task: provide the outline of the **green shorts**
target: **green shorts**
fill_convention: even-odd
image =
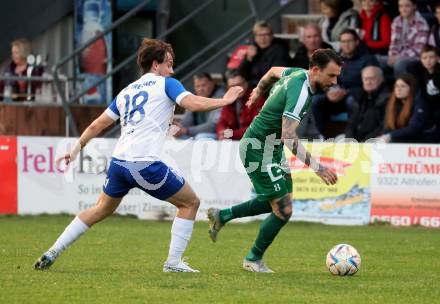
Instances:
[[[249,142],[249,138],[244,137],[240,142],[239,150],[241,160],[253,185],[259,201],[269,201],[274,199],[283,197],[287,194],[292,192],[292,182],[290,170],[288,168],[283,149],[283,146],[277,148],[271,153],[264,154],[264,144],[261,144],[261,148],[253,149],[256,146]],[[256,139],[251,140],[256,141]]]

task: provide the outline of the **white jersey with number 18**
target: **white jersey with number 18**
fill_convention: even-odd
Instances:
[[[121,129],[121,135],[117,143],[112,156],[120,160],[135,161],[158,160],[168,131],[173,117],[175,104],[179,104],[183,98],[191,93],[187,91],[179,81],[170,77],[164,77],[151,73],[147,73],[121,91],[105,111],[108,116],[115,120],[120,119]]]

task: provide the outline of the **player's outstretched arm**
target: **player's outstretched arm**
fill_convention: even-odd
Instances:
[[[284,143],[292,152],[301,161],[308,166],[313,169],[318,176],[328,185],[334,185],[337,181],[337,175],[332,171],[328,168],[318,163],[304,147],[300,141],[296,133],[296,130],[299,124],[299,121],[289,118],[284,116],[282,120],[282,136],[281,138]]]
[[[97,136],[105,129],[116,121],[113,119],[104,112],[96,119],[91,123],[81,135],[79,139],[75,144],[69,153],[67,153],[62,157],[57,160],[57,162],[64,161],[66,165],[74,161],[76,157],[82,148],[92,139]]]
[[[209,98],[200,96],[193,95],[191,94],[184,97],[180,103],[182,107],[192,112],[204,112],[214,110],[230,104],[234,102],[242,92],[243,90],[240,86],[235,86],[228,89],[228,90],[224,95],[222,99],[213,98]]]
[[[256,87],[253,90],[246,104],[249,108],[250,107],[262,96],[267,93],[274,83],[278,81],[282,76],[283,73],[286,68],[287,67],[272,67],[260,80]]]

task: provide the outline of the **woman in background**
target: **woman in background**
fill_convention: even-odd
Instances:
[[[385,118],[385,134],[380,137],[386,142],[418,142],[427,122],[425,103],[420,94],[417,94],[417,87],[415,78],[409,74],[403,74],[397,78],[394,87],[393,92],[387,104]]]
[[[3,73],[3,75],[8,76],[27,76],[27,71],[28,67],[27,60],[28,55],[31,53],[31,43],[26,39],[23,38],[14,40],[11,44],[11,61]],[[23,80],[19,80],[9,81],[5,80],[0,82],[0,94],[5,95],[5,87],[7,83],[10,87],[10,92],[12,100],[19,101],[23,101],[27,99],[28,89],[28,85],[31,85],[31,96],[34,94],[37,87],[41,86],[41,82],[30,82]],[[41,67],[39,68],[34,68],[32,71],[31,76],[41,76],[43,72]],[[32,100],[35,98],[31,97]]]

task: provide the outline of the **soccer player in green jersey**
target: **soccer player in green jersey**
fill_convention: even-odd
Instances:
[[[284,144],[301,161],[311,168],[328,186],[337,183],[337,175],[330,169],[318,163],[304,147],[299,140],[296,131],[300,121],[309,108],[313,94],[326,91],[336,83],[341,70],[342,60],[332,49],[319,49],[312,54],[309,70],[295,68],[273,67],[264,75],[252,93],[248,103],[249,107],[272,87],[269,95],[260,113],[253,121],[240,142],[240,157],[256,191],[257,197],[249,201],[222,210],[214,208],[208,209],[209,231],[211,239],[215,242],[220,229],[229,221],[233,219],[267,213],[271,213],[262,223],[257,237],[254,244],[245,258],[243,264],[243,269],[254,272],[273,272],[263,261],[263,255],[281,229],[289,220],[292,214],[292,204],[291,200],[292,186],[291,175],[287,165],[283,150]]]

